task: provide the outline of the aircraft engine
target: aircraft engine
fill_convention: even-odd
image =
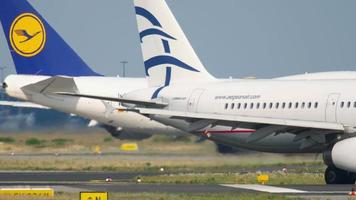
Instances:
[[[324,156],[323,154],[325,164],[329,166],[333,165],[338,168],[350,172],[356,172],[356,154],[355,156],[356,150],[356,137],[353,137],[337,142],[330,151],[324,153]]]
[[[105,130],[111,134],[111,136],[117,139],[124,140],[143,140],[151,137],[151,135],[150,134],[146,134],[139,132],[132,132],[122,129],[124,128],[119,127],[119,128],[107,125],[102,124],[99,126],[105,129]]]

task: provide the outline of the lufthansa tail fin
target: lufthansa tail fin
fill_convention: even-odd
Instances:
[[[94,72],[74,51],[46,21],[30,4],[27,0],[0,0],[0,19],[8,44],[18,74],[46,75],[49,76],[63,75],[68,76],[101,76]]]
[[[203,81],[215,79],[207,71],[195,52],[165,1],[166,0],[134,0],[136,14],[145,68],[146,75],[150,86],[153,87],[164,87],[174,83],[194,81],[205,80]]]

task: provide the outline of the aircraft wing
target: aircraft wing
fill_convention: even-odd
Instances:
[[[160,109],[142,108],[137,108],[138,112],[144,115],[163,115],[177,118],[186,118],[202,120],[213,120],[222,122],[223,121],[227,122],[246,123],[264,125],[271,125],[287,127],[303,128],[316,129],[330,130],[339,131],[345,131],[345,127],[342,125],[334,123],[310,121],[283,119],[271,118],[255,117],[232,115],[213,114],[207,113],[197,113],[177,111],[173,111]]]
[[[8,101],[0,101],[0,106],[18,107],[21,108],[29,108],[46,109],[51,109],[48,107],[37,104],[29,102],[24,102]]]
[[[137,112],[144,115],[161,115],[179,118],[187,119],[206,120],[222,122],[229,122],[244,123],[262,125],[266,126],[271,125],[287,127],[301,128],[314,129],[331,130],[336,131],[345,131],[345,127],[341,124],[325,122],[309,121],[299,120],[285,119],[256,117],[233,115],[229,115],[206,113],[199,113],[178,111],[174,111],[162,109],[169,104],[153,101],[142,101],[132,100],[121,98],[116,98],[97,96],[81,94],[71,93],[57,92],[58,95],[70,96],[87,98],[119,102],[123,103],[134,104],[140,106],[144,106],[144,108],[136,107],[128,110]]]
[[[186,120],[192,122],[190,132],[193,132],[201,130],[201,126],[196,126],[200,128],[194,129],[195,124],[203,124],[208,125],[209,122],[211,126],[220,125],[225,125],[230,126],[232,131],[234,127],[247,128],[257,130],[248,136],[247,142],[250,143],[256,142],[265,138],[271,135],[277,135],[283,133],[291,133],[296,135],[294,141],[303,141],[299,149],[305,149],[317,145],[326,145],[326,135],[334,133],[345,133],[349,132],[348,127],[343,126],[342,124],[323,122],[310,121],[286,119],[255,117],[232,115],[217,114],[205,113],[197,113],[178,111],[173,111],[161,109],[141,108],[137,108],[137,112],[144,115],[163,115],[168,117]],[[209,131],[206,133],[209,138]]]
[[[116,98],[100,96],[90,95],[73,93],[61,92],[56,92],[55,94],[59,95],[77,97],[88,98],[93,99],[110,101],[137,105],[151,107],[155,107],[162,108],[167,106],[169,104],[165,103],[156,101],[145,101],[133,100],[121,98]]]
[[[247,142],[252,143],[263,139],[270,135],[276,135],[282,133],[291,133],[296,135],[294,139],[295,141],[299,141],[303,140],[302,144],[299,148],[304,149],[317,145],[325,145],[326,141],[326,135],[334,133],[344,133],[350,132],[349,127],[346,127],[341,124],[325,122],[299,120],[262,117],[257,117],[233,115],[206,113],[199,113],[179,111],[175,111],[163,109],[168,104],[152,101],[140,101],[121,98],[115,98],[87,95],[82,94],[57,92],[56,94],[61,95],[79,97],[88,98],[126,103],[131,104],[122,110],[133,111],[146,116],[153,115],[159,115],[166,116],[170,118],[182,119],[191,122],[189,127],[184,131],[193,132],[200,131],[206,127],[219,125],[230,126],[233,131],[236,127],[243,128],[247,128],[255,130],[248,138]]]

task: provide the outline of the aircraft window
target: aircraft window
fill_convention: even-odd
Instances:
[[[244,109],[247,109],[247,103],[244,104]]]
[[[299,107],[299,103],[297,103],[299,102],[295,103],[295,108],[297,109]]]
[[[237,105],[237,109],[240,109],[241,107],[241,103],[238,103]]]
[[[269,106],[270,109],[272,109],[273,105],[273,103],[270,103]]]
[[[354,108],[356,108],[356,102],[354,102]]]
[[[314,108],[318,108],[318,102],[317,102],[314,104]],[[356,102],[355,102],[356,103]],[[355,104],[356,105],[356,104]]]
[[[285,109],[286,105],[285,101],[283,104],[282,102],[282,108]]]
[[[305,107],[305,102],[303,102],[301,106],[302,109],[306,108]]]
[[[235,107],[235,103],[232,103],[231,105],[231,109],[234,109]]]
[[[308,104],[308,105],[309,110],[312,106],[312,103],[310,101]]]
[[[342,101],[340,107],[343,108],[345,103],[343,102]]]
[[[280,108],[279,107],[279,103],[276,103],[276,109]]]
[[[254,107],[254,103],[251,103],[250,105],[250,109],[253,109]]]
[[[229,105],[227,102],[225,105],[225,110],[227,110]]]
[[[347,105],[348,108],[352,107],[351,106],[351,102],[348,102]]]
[[[292,103],[290,102],[288,106],[290,110],[292,107]]]
[[[257,109],[261,108],[260,107],[260,103],[257,103],[256,108]]]
[[[263,109],[266,109],[267,104],[265,103],[263,103]]]

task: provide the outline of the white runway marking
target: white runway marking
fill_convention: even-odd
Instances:
[[[301,190],[292,189],[280,187],[271,186],[263,185],[258,185],[240,184],[225,184],[221,186],[236,188],[241,189],[255,190],[254,191],[273,193],[309,193],[309,192]]]

